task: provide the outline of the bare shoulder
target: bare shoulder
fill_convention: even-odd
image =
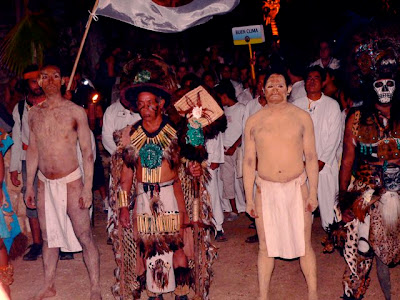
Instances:
[[[301,108],[291,103],[288,103],[288,104],[290,108],[289,112],[296,116],[300,118],[305,118],[309,117],[309,113],[305,111]]]
[[[254,126],[252,125],[256,124],[266,116],[266,111],[265,109],[261,109],[249,117],[246,122],[246,127],[249,126]]]
[[[69,100],[65,99],[63,102],[63,110],[64,108],[66,112],[71,114],[76,117],[83,117],[87,118],[86,112],[85,112],[84,108],[80,106]]]
[[[306,111],[300,108],[295,105],[289,103],[290,107],[290,109],[289,111],[291,119],[294,120],[299,123],[299,124],[302,129],[303,130],[307,128],[313,127],[313,123],[310,114]]]
[[[30,125],[30,122],[37,120],[35,119],[40,119],[40,116],[39,116],[41,108],[38,106],[34,106],[29,110],[28,117],[28,122]]]

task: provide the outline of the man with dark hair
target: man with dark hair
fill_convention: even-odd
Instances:
[[[327,40],[321,40],[319,44],[319,59],[313,62],[310,66],[320,66],[321,68],[325,68],[338,69],[340,66],[340,61],[332,56],[331,42]]]
[[[19,172],[22,176],[22,191],[25,203],[26,186],[26,150],[28,149],[29,141],[28,111],[35,105],[39,103],[45,99],[42,89],[38,84],[39,73],[39,69],[37,65],[31,65],[25,69],[20,86],[25,96],[25,98],[19,101],[14,108],[13,113],[14,125],[12,131],[12,136],[14,143],[11,149],[11,158],[9,170],[12,184],[17,187],[21,185],[21,182],[18,177]],[[23,259],[27,261],[35,261],[42,252],[42,240],[37,210],[26,207],[26,215],[29,221],[33,242],[28,253],[24,255]]]
[[[240,154],[238,150],[241,144],[243,127],[243,117],[245,109],[245,105],[237,101],[234,88],[230,80],[224,79],[214,88],[221,101],[227,120],[227,128],[223,135],[223,142],[225,151],[224,164],[220,166],[221,177],[223,184],[223,209],[226,213],[226,221],[232,221],[238,218],[238,213],[245,212],[245,200],[243,196],[243,187],[242,180],[237,172],[236,166]]]
[[[74,252],[83,250],[83,257],[89,273],[90,281],[90,300],[101,300],[100,283],[99,253],[92,234],[88,207],[92,206],[93,156],[91,134],[88,124],[87,116],[83,108],[64,98],[61,93],[62,79],[59,67],[49,65],[41,69],[38,83],[42,88],[46,97],[45,101],[31,109],[29,115],[29,146],[27,150],[27,182],[26,199],[28,207],[37,208],[43,240],[44,285],[33,299],[40,299],[55,296],[55,274],[60,248],[68,252]],[[77,142],[82,153],[83,173],[79,165],[79,157],[77,149]],[[33,184],[36,172],[38,179],[37,203]]]
[[[294,102],[295,100],[306,96],[305,84],[303,76],[304,76],[304,71],[305,71],[302,65],[298,62],[293,62],[293,63],[287,65],[287,73],[289,78],[290,78],[292,89],[290,93],[290,95],[288,99],[289,102]]]
[[[317,206],[318,165],[312,120],[309,115],[293,105],[287,102],[287,95],[290,91],[282,74],[273,73],[268,79],[265,86],[265,94],[268,106],[258,111],[248,119],[245,129],[245,155],[243,163],[243,173],[247,203],[246,212],[255,219],[259,238],[258,272],[260,300],[267,300],[271,276],[274,268],[274,261],[275,257],[290,259],[300,257],[300,264],[308,286],[308,300],[317,300],[317,275],[315,254],[311,245],[312,212]],[[254,194],[254,183],[258,185]],[[309,189],[306,183],[308,177]],[[303,157],[306,163],[304,168]]]
[[[334,206],[338,191],[338,174],[339,164],[337,160],[336,153],[339,146],[342,132],[342,121],[340,108],[338,102],[322,93],[322,83],[325,79],[325,72],[320,66],[314,66],[307,69],[305,80],[305,88],[308,96],[294,100],[293,104],[308,112],[313,120],[315,135],[316,148],[318,156],[319,173],[318,196],[319,209],[323,228],[327,230],[329,224],[333,223],[335,217]]]

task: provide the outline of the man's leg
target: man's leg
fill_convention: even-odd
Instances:
[[[259,217],[255,219],[257,231],[259,238],[258,268],[259,294],[259,300],[265,300],[269,299],[268,297],[270,281],[274,267],[274,262],[275,258],[271,257],[268,257],[268,253],[267,249],[264,226],[262,214],[262,208],[260,191],[257,188],[256,197],[256,211]]]
[[[55,296],[56,292],[54,285],[55,275],[58,260],[59,248],[49,248],[48,245],[46,226],[45,209],[44,188],[44,184],[40,181],[38,182],[37,201],[37,207],[38,217],[40,224],[42,234],[43,242],[43,249],[42,247],[43,255],[44,279],[44,284],[42,288],[36,295],[33,299],[36,300],[40,300],[49,297]]]
[[[222,225],[224,220],[224,216],[221,204],[221,199],[219,193],[218,180],[219,172],[219,168],[213,170],[209,169],[211,178],[206,186],[207,190],[209,193],[212,206],[213,218],[213,222],[216,228],[217,232],[217,241],[225,241],[226,239],[223,234],[223,230]]]
[[[300,265],[308,286],[309,300],[318,300],[317,289],[317,280],[316,259],[314,251],[312,247],[311,240],[312,216],[311,212],[304,212],[304,220],[305,242],[305,256],[300,257]],[[307,199],[308,195],[307,186],[305,183],[302,187],[302,191],[303,199]]]
[[[229,200],[229,204],[225,203],[226,204],[221,206],[223,206],[225,212],[228,212],[226,220],[231,221],[236,220],[238,212],[236,207],[235,196],[235,164],[236,160],[231,156],[225,155],[225,160],[224,164],[221,164],[220,169],[220,174],[223,184],[223,201]],[[226,209],[230,206],[230,210]]]
[[[184,253],[183,249],[178,249],[180,250],[175,251],[173,257],[173,262],[175,277],[176,284],[176,288],[174,292],[175,294],[175,300],[188,300],[189,289],[190,281],[190,270],[188,266],[188,260]]]
[[[26,210],[26,215],[29,221],[33,242],[29,252],[23,256],[23,260],[28,261],[32,261],[37,260],[37,257],[42,254],[42,243],[43,243],[42,239],[40,226],[39,222],[37,209],[31,209],[27,207]],[[27,180],[26,175],[27,177],[26,170],[26,162],[24,159],[22,162],[22,170],[21,172],[23,185],[22,190],[24,202],[25,202],[26,180]],[[37,175],[34,181],[34,187],[37,188]]]
[[[320,215],[322,226],[326,232],[328,226],[334,222],[335,218],[334,205],[335,207],[336,196],[338,193],[338,189],[337,174],[336,178],[329,173],[320,173],[318,181],[318,199]]]
[[[100,286],[100,269],[99,254],[97,246],[95,244],[91,229],[89,211],[88,209],[81,209],[79,206],[79,199],[82,188],[82,184],[81,179],[76,180],[76,181],[68,183],[68,194],[67,211],[72,223],[75,234],[79,241],[82,247],[84,261],[88,270],[91,286],[91,300],[97,299],[101,299]]]

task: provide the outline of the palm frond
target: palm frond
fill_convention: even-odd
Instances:
[[[35,14],[28,12],[20,22],[9,31],[0,46],[0,64],[11,72],[17,75],[21,75],[24,69],[29,65],[33,63],[40,65],[43,63],[44,51],[52,46],[56,40],[55,26],[51,19],[42,13]]]

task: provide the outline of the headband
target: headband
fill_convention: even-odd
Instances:
[[[31,79],[37,79],[39,77],[40,73],[39,71],[30,71],[32,72],[28,72],[24,74],[23,73],[23,78],[24,80]]]

